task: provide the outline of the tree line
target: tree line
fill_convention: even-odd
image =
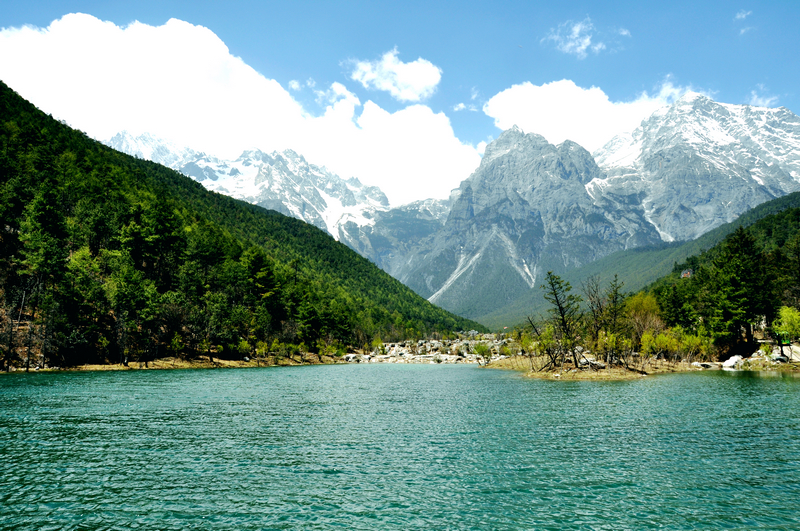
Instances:
[[[606,286],[601,286],[595,276],[584,282],[580,294],[557,275],[549,271],[542,287],[544,297],[549,304],[548,315],[537,319],[529,318],[527,327],[516,331],[522,351],[531,358],[531,368],[535,370],[561,369],[566,365],[587,368],[616,365],[643,372],[653,359],[697,361],[716,359],[723,360],[737,354],[745,357],[757,352],[764,339],[775,343],[795,339],[800,333],[800,209],[789,209],[781,213],[767,217],[748,228],[739,228],[720,244],[675,266],[672,274],[636,294],[625,294],[623,282],[616,277]]]

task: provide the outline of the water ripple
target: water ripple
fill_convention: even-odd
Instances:
[[[528,529],[800,529],[795,501],[800,494],[799,379],[724,373],[675,375],[630,382],[531,382],[511,373],[456,366],[335,366],[244,370],[42,374],[12,374],[0,378],[0,529]]]

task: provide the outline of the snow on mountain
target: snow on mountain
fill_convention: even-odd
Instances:
[[[388,271],[431,302],[462,315],[476,317],[498,310],[534,288],[547,271],[562,272],[583,265],[616,251],[659,242],[659,235],[645,219],[641,208],[630,204],[636,199],[612,193],[596,199],[587,192],[586,183],[605,177],[588,152],[576,143],[568,141],[556,146],[534,133],[525,134],[518,128],[510,128],[487,146],[479,168],[451,194],[449,213],[444,223],[419,242],[395,268]]]
[[[309,163],[299,154],[291,150],[268,153],[257,150],[246,150],[236,160],[224,160],[166,142],[148,134],[134,136],[122,131],[106,142],[109,146],[132,155],[168,166],[200,182],[208,189],[262,206],[305,221],[327,231],[336,239],[348,243],[355,228],[373,225],[376,213],[390,210],[388,200],[379,188],[363,185],[357,178],[343,179],[324,168]]]
[[[290,150],[268,154],[258,150],[246,151],[236,160],[223,160],[162,142],[146,134],[134,138],[121,132],[108,143],[114,148],[165,164],[201,182],[206,187],[304,220],[325,230],[434,303],[477,320],[527,294],[547,271],[562,273],[619,250],[670,241],[693,239],[762,203],[800,189],[800,118],[784,108],[776,109],[718,103],[702,95],[690,92],[672,105],[658,110],[630,133],[617,136],[592,155],[570,140],[555,147],[540,136],[511,128],[487,146],[479,168],[452,193],[448,201],[426,200],[391,209],[383,193],[354,179],[344,180]]]
[[[157,138],[147,133],[135,137],[127,132],[120,132],[105,143],[117,150],[139,158],[152,161],[172,168],[185,160],[189,160],[196,155],[196,151]]]
[[[784,108],[776,109],[718,103],[698,93],[688,93],[675,103],[656,112],[631,133],[619,135],[593,154],[606,176],[594,179],[586,185],[587,193],[596,198],[609,193],[639,194],[646,217],[665,241],[693,239],[723,223],[731,221],[747,210],[763,202],[800,189],[800,118]]]

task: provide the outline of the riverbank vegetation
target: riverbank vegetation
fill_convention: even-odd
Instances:
[[[324,232],[301,221],[205,190],[200,184],[165,167],[119,153],[46,115],[0,82],[0,367],[45,365],[64,367],[88,363],[146,363],[163,358],[285,359],[309,352],[326,356],[344,353],[347,348],[367,346],[377,335],[387,341],[449,335],[456,330],[485,328],[434,306]]]
[[[800,208],[788,208],[760,220],[748,228],[739,227],[721,243],[674,266],[672,273],[635,294],[624,294],[624,283],[616,276],[605,286],[601,286],[597,277],[591,277],[583,283],[580,295],[567,281],[550,272],[542,286],[543,298],[550,305],[546,316],[532,317],[515,331],[515,352],[527,360],[527,371],[546,375],[600,371],[607,375],[612,371],[645,374],[689,369],[702,363],[721,362],[735,356],[746,358],[760,352],[768,366],[771,358],[785,362],[790,370],[799,370],[790,350],[781,356],[782,347],[800,336]],[[506,363],[521,367],[519,359]]]

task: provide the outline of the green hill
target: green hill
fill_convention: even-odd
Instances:
[[[4,364],[29,348],[58,365],[136,357],[147,359],[167,354],[190,355],[203,352],[236,357],[267,349],[303,345],[312,349],[368,344],[375,336],[390,340],[483,327],[434,306],[325,233],[301,221],[205,190],[200,184],[165,167],[119,153],[42,113],[4,84],[0,83],[0,280],[2,287],[0,363]]]
[[[785,211],[800,208],[800,192],[796,192],[760,205],[743,214],[732,222],[719,226],[693,241],[672,243],[655,248],[638,248],[615,253],[580,268],[565,273],[562,278],[578,289],[589,277],[597,276],[603,286],[607,284],[616,273],[624,284],[625,291],[632,292],[638,291],[666,276],[692,256],[698,255],[723,241],[739,227],[749,227],[763,219]],[[515,325],[524,321],[526,316],[543,314],[547,306],[538,287],[525,293],[511,304],[499,311],[477,318],[481,323],[492,328]],[[785,229],[774,228],[776,234]]]

